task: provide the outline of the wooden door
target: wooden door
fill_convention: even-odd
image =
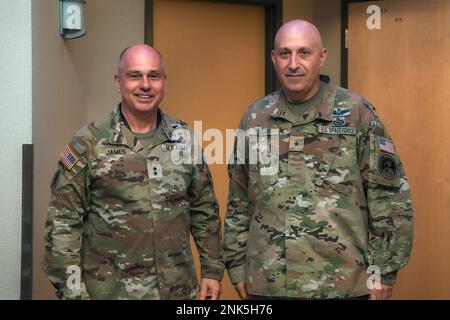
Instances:
[[[400,272],[394,295],[398,299],[450,299],[450,130],[448,126],[450,122],[450,0],[385,0],[380,1],[353,3],[349,4],[348,63],[349,88],[363,95],[376,106],[376,110],[392,136],[405,167],[412,192],[415,223],[415,232],[412,256],[409,264]],[[381,7],[381,30],[369,30],[365,24],[369,14],[365,13],[370,4],[375,4]]]
[[[241,117],[248,106],[258,98],[264,96],[265,81],[264,32],[264,8],[255,6],[202,1],[170,1],[156,0],[153,7],[154,25],[154,46],[160,50],[165,59],[168,77],[166,94],[162,107],[165,111],[185,121],[194,129],[194,121],[202,121],[203,131],[212,128],[220,129],[225,140],[226,130],[237,128]],[[226,202],[228,191],[227,164],[213,164],[211,168],[216,194],[219,201],[222,221],[226,210]],[[222,299],[238,299],[227,275],[224,276]],[[224,149],[222,158],[225,163],[229,156]],[[212,143],[207,141],[203,143],[203,149]],[[200,265],[196,258],[197,271]]]

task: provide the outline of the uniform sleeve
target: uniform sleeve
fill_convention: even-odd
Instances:
[[[369,216],[368,237],[368,259],[369,265],[378,267],[381,273],[381,282],[388,285],[395,284],[397,271],[407,264],[411,253],[413,238],[413,216],[411,196],[408,180],[394,144],[386,129],[377,116],[372,106],[368,103],[364,102],[361,121],[362,125],[358,142],[360,170],[364,185]]]
[[[52,284],[56,289],[56,296],[61,299],[89,299],[82,276],[80,257],[82,239],[83,221],[88,210],[87,173],[86,161],[72,149],[66,148],[66,152],[71,152],[65,164],[61,160],[51,183],[51,195],[45,227],[45,253],[43,261],[43,269]],[[75,156],[77,160],[73,167],[68,169],[75,158],[69,158]]]
[[[223,277],[224,267],[223,258],[221,225],[219,212],[219,208],[215,194],[211,175],[207,163],[203,162],[194,166],[192,177],[188,192],[190,199],[190,228],[200,256],[201,270],[201,277],[215,279],[220,281]]]
[[[227,206],[227,212],[224,224],[224,250],[225,262],[231,281],[234,284],[245,279],[246,248],[248,237],[250,219],[249,214],[248,179],[248,167],[245,158],[245,147],[240,144],[236,139],[234,147],[234,151],[232,155],[228,166],[229,184],[229,192]],[[244,117],[240,125],[240,130],[245,130]]]

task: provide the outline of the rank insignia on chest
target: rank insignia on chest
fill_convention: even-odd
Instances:
[[[297,136],[291,135],[289,142],[289,151],[298,152],[299,152],[303,151],[304,145],[304,137],[302,136]]]
[[[150,163],[149,168],[148,166],[150,180],[151,179],[158,178],[162,178],[163,176],[161,164],[158,162],[154,161],[153,163]]]

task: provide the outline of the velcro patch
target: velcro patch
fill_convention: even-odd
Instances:
[[[116,148],[110,148],[106,150],[106,155],[125,155],[127,151],[127,149],[126,148],[114,149]]]
[[[333,127],[323,126],[319,126],[319,132],[322,133],[328,134],[343,135],[354,135],[356,134],[356,130],[355,127]]]
[[[183,151],[188,150],[188,146],[185,144],[178,143],[176,144],[162,144],[161,147],[162,147],[162,151],[166,152],[169,151]]]
[[[351,115],[351,110],[347,108],[335,108],[333,111],[333,117],[346,117]]]
[[[78,158],[68,145],[66,145],[66,148],[59,154],[59,158],[67,170],[69,170],[73,168],[73,167],[79,160]]]
[[[386,152],[393,154],[396,154],[395,147],[393,143],[387,139],[385,138],[379,137],[378,140],[379,149]]]
[[[379,157],[379,170],[382,176],[386,179],[390,180],[396,177],[397,171],[397,165],[395,160],[393,156],[388,154],[384,154]]]
[[[289,143],[289,151],[298,152],[299,152],[303,151],[304,145],[304,137],[302,136],[297,136],[291,135]]]
[[[152,162],[154,163],[149,164],[149,163],[147,164],[149,172],[149,178],[152,179],[157,178],[161,178],[163,177],[163,173],[161,164],[159,162],[155,161]]]

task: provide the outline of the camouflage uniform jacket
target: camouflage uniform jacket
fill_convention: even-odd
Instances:
[[[245,164],[229,164],[230,187],[224,237],[225,262],[233,284],[245,279],[248,292],[259,295],[307,298],[336,298],[362,296],[369,293],[367,268],[374,265],[383,284],[393,284],[398,270],[408,262],[412,245],[413,229],[412,205],[408,182],[391,138],[370,104],[357,94],[332,84],[328,77],[321,76],[322,80],[328,82],[323,99],[309,114],[297,115],[280,90],[254,103],[242,118],[240,128],[248,131]],[[259,161],[255,164],[248,164],[249,134],[266,135],[267,129],[278,129],[278,136],[274,130],[266,138],[277,140],[279,151],[279,169],[271,172]],[[256,148],[260,149],[261,140],[257,140]]]
[[[79,130],[68,145],[51,184],[51,197],[46,225],[45,238],[46,250],[43,267],[51,282],[57,288],[57,296],[64,299],[82,298],[103,299],[190,299],[196,297],[199,289],[189,239],[191,233],[199,250],[202,277],[221,280],[224,268],[222,258],[220,220],[217,203],[209,170],[206,164],[174,164],[170,158],[173,153],[181,153],[194,145],[179,137],[190,131],[185,124],[159,111],[160,124],[147,151],[125,124],[118,106],[110,115]],[[75,282],[76,270],[80,270],[81,285],[77,286]]]

